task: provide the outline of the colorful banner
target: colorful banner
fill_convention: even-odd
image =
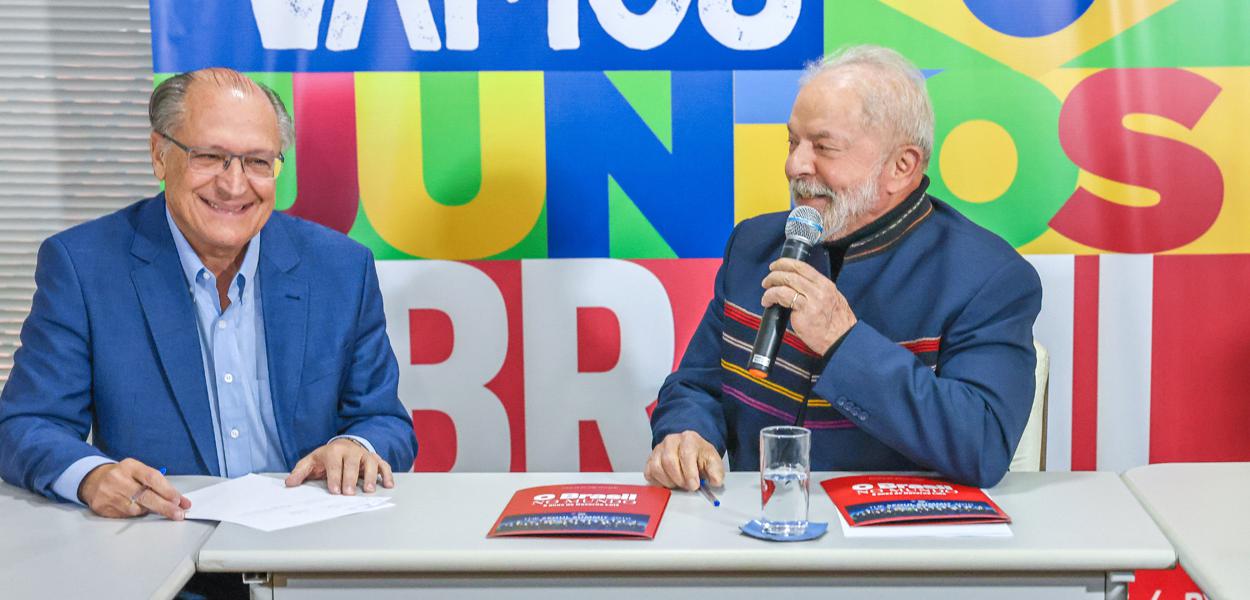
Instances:
[[[760,69],[794,68],[820,53],[822,44],[822,4],[811,0],[666,0],[662,3],[631,0],[450,0],[443,2],[424,0],[253,0],[249,2],[216,2],[212,0],[152,0],[153,58],[158,72],[176,72],[227,64],[244,71],[354,72],[371,71],[512,71]]]
[[[726,238],[736,221],[789,207],[784,174],[786,123],[804,63],[846,44],[875,43],[899,49],[925,71],[938,118],[931,191],[1017,247],[1040,270],[1046,291],[1036,336],[1051,354],[1046,468],[1120,470],[1158,460],[1250,460],[1243,368],[1250,359],[1242,286],[1250,274],[1250,156],[1240,142],[1250,137],[1250,6],[1237,0],[664,0],[256,0],[221,4],[202,0],[152,0],[152,29],[156,76],[217,64],[244,70],[277,89],[294,112],[298,140],[279,181],[279,208],[349,234],[378,257],[391,338],[401,362],[401,398],[414,412],[421,449],[417,470],[640,470],[649,449],[648,413],[663,377],[675,366],[706,305]]]

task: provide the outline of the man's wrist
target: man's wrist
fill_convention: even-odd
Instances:
[[[830,362],[833,356],[846,339],[857,322],[857,319],[845,330],[822,352],[821,361],[821,369]]]
[[[108,469],[104,468],[117,464],[111,462],[98,465],[93,468],[84,475],[78,487],[77,493],[78,501],[84,505],[90,505],[90,500],[98,486],[98,479],[106,475]]]
[[[81,458],[75,461],[62,471],[52,483],[51,488],[54,494],[63,501],[86,505],[81,499],[80,489],[88,473],[103,465],[116,463],[112,459],[102,455],[92,454]]]
[[[370,453],[376,453],[376,451],[368,441],[362,437],[355,435],[347,434],[343,434],[334,437],[327,443],[331,443],[340,439],[346,439],[355,443]]]

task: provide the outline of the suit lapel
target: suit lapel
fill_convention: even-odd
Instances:
[[[192,439],[199,458],[211,475],[220,475],[196,319],[193,303],[165,216],[164,194],[141,209],[131,250],[137,259],[131,278],[138,295],[145,319],[168,384]]]
[[[267,355],[273,408],[282,450],[290,467],[298,460],[299,445],[293,437],[294,419],[298,405],[298,394],[304,359],[309,300],[307,282],[295,274],[296,267],[300,261],[299,254],[287,231],[287,216],[274,214],[261,232],[261,254],[259,268]]]

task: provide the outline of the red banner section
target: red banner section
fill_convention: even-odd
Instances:
[[[467,263],[428,261],[387,261],[379,264],[383,287],[404,293],[388,293],[388,314],[403,315],[389,327],[393,345],[408,364],[401,364],[402,397],[412,409],[420,451],[413,467],[418,471],[447,471],[455,467],[482,470],[497,464],[513,471],[527,471],[527,448],[578,448],[567,457],[569,470],[604,471],[640,468],[650,441],[646,420],[664,376],[677,365],[709,302],[719,259],[613,261],[606,259],[562,261],[558,270],[547,269],[549,261],[487,261]],[[530,445],[526,436],[569,437]],[[651,361],[653,373],[642,378],[635,370]],[[631,404],[637,407],[616,418],[612,415]],[[507,459],[486,453],[508,449]],[[476,432],[490,432],[491,439],[476,439]],[[549,470],[558,458],[539,461]],[[666,332],[662,340],[653,333]]]
[[[1129,600],[1206,600],[1206,597],[1182,568],[1178,567],[1168,570],[1140,570],[1135,572],[1136,580],[1129,584]]]
[[[1250,279],[1250,255],[1224,255],[1216,256],[1159,256],[1155,258],[1150,437],[1150,462],[1250,461],[1250,436],[1245,435],[1245,425],[1250,422],[1250,404],[1247,400],[1247,366],[1250,362],[1250,312],[1247,308],[1247,283]]]

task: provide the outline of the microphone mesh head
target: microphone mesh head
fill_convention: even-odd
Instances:
[[[819,242],[823,234],[820,211],[808,206],[799,206],[792,210],[786,222],[785,233],[787,239],[799,238],[810,245],[814,245]]]

